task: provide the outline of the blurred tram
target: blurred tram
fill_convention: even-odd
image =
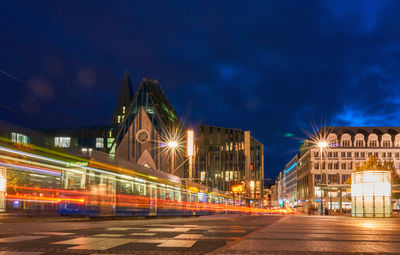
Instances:
[[[109,155],[101,152],[93,152],[92,158],[84,158],[42,148],[36,146],[20,147],[2,141],[0,145],[0,165],[2,186],[5,186],[1,199],[6,200],[5,211],[18,211],[34,212],[39,215],[55,210],[59,215],[66,216],[108,217],[139,216],[167,216],[203,215],[225,213],[252,212],[261,212],[260,209],[241,206],[240,201],[236,201],[227,193],[162,172],[141,166],[127,161],[115,159],[109,159]]]
[[[113,165],[107,164],[97,158],[89,162],[89,167],[80,173],[76,171],[63,173],[64,192],[61,192],[57,210],[60,215],[69,216],[106,217],[114,216],[118,217],[127,216],[168,216],[203,215],[223,213],[238,213],[239,201],[235,201],[227,194],[196,183],[183,180],[175,176],[154,170],[129,162],[115,160]],[[71,190],[72,188],[76,193],[72,195]],[[133,172],[127,169],[136,169]]]

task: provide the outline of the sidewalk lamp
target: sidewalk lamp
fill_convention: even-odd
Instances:
[[[323,179],[322,172],[322,167],[323,161],[322,157],[323,151],[324,150],[327,148],[328,144],[325,140],[317,142],[317,145],[320,150],[320,157],[321,161],[320,172],[320,195],[321,193],[320,201],[321,211],[321,215],[323,215],[323,198],[322,183]]]
[[[175,164],[175,151],[178,146],[178,142],[176,141],[169,141],[167,144],[167,145],[171,152],[171,174],[175,173],[174,172]]]

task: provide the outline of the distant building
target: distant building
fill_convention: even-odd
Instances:
[[[230,191],[233,186],[242,186],[243,190],[242,194],[243,198],[254,199],[262,199],[264,187],[264,169],[263,144],[258,141],[250,135],[250,131],[245,131],[238,129],[227,128],[204,125],[198,126],[198,136],[196,154],[196,159],[197,177],[201,183],[221,190]]]
[[[284,170],[285,186],[286,203],[291,207],[293,207],[297,205],[297,167],[298,155],[296,154],[286,165]]]
[[[393,161],[398,170],[400,166],[400,127],[328,127],[320,130],[319,134],[325,134],[330,147],[321,153],[320,149],[306,141],[302,147],[297,166],[297,198],[306,210],[310,209],[321,211],[321,205],[323,210],[327,209],[331,210],[351,209],[351,202],[350,185],[346,183],[350,177],[352,171],[361,163],[366,161],[371,154],[383,161]]]
[[[277,196],[277,200],[279,207],[283,207],[285,205],[286,197],[286,192],[285,179],[285,175],[284,171],[281,171],[278,176],[275,183],[276,187]]]

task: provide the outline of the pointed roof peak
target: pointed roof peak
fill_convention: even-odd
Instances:
[[[125,70],[124,77],[121,85],[119,94],[114,113],[113,120],[112,119],[113,124],[117,123],[117,116],[122,114],[122,106],[128,106],[131,101],[133,98],[133,94],[131,81],[130,76],[128,70]]]

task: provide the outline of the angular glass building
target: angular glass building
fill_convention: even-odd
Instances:
[[[250,131],[245,131],[238,129],[227,128],[204,125],[200,125],[198,129],[198,138],[196,148],[196,160],[197,178],[201,183],[211,187],[226,191],[232,191],[233,186],[237,190],[243,190],[238,192],[238,195],[248,199],[260,199],[263,197],[264,161],[263,144],[250,136]]]

